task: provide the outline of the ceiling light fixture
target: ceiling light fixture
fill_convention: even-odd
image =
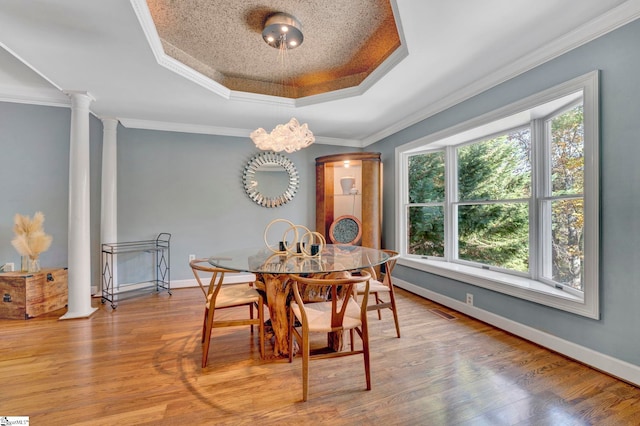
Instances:
[[[300,125],[296,118],[292,118],[288,123],[278,125],[268,134],[262,127],[250,133],[250,137],[257,147],[262,150],[268,150],[277,152],[284,151],[291,153],[311,145],[315,141],[315,137],[306,124]],[[302,28],[300,22],[294,17],[285,13],[275,13],[266,20],[262,36],[266,43],[275,48],[279,49],[283,65],[287,63],[285,59],[286,51],[299,46],[303,40]],[[284,93],[285,82],[284,68],[282,85]]]
[[[275,48],[279,48],[283,47],[287,49],[291,49],[300,46],[303,41],[303,36],[301,24],[294,16],[284,13],[279,12],[269,16],[265,23],[262,35],[266,43]]]
[[[313,134],[308,128],[307,124],[300,125],[296,118],[292,118],[287,124],[280,124],[268,134],[263,128],[259,128],[251,133],[250,136],[258,149],[279,152],[284,150],[288,153],[294,152],[311,145],[315,140]]]

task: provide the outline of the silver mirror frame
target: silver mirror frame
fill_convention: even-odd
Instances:
[[[262,152],[257,154],[250,159],[245,166],[242,177],[244,189],[249,198],[257,204],[263,207],[272,208],[282,206],[293,199],[298,190],[300,182],[300,178],[294,163],[289,159],[283,155],[278,153],[269,151],[270,152]],[[260,167],[267,165],[275,165],[282,166],[288,174],[288,185],[285,191],[280,195],[273,197],[269,197],[258,191],[252,182],[256,182],[256,172],[258,172]]]

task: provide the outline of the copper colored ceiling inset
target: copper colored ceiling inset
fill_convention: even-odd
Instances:
[[[228,0],[199,1],[191,2],[168,0],[146,0],[166,54],[231,90],[292,98],[299,98],[357,86],[402,44],[389,0],[366,0],[354,1],[332,0],[317,2],[290,1]],[[305,41],[300,47],[286,51],[284,56],[264,42],[261,35],[266,19],[275,12],[283,12],[295,16],[301,23]]]

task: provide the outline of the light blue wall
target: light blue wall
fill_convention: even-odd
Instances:
[[[265,226],[275,218],[283,218],[313,228],[315,224],[315,157],[359,150],[327,145],[315,145],[300,152],[287,155],[295,164],[300,174],[301,185],[298,193],[292,201],[279,208],[264,208],[255,204],[245,195],[241,179],[244,166],[258,151],[248,138],[240,138],[131,129],[119,125],[117,134],[118,158],[118,241],[128,241],[153,239],[161,232],[171,232],[171,280],[192,279],[188,263],[188,254],[206,257],[216,252],[249,244],[262,245]],[[0,180],[2,187],[0,198],[0,266],[10,261],[20,268],[20,257],[10,243],[13,236],[13,218],[16,213],[32,215],[37,211],[45,213],[45,231],[53,236],[52,247],[41,256],[42,267],[67,267],[68,195],[70,120],[70,109],[0,102]],[[90,132],[92,285],[98,286],[100,282],[100,199],[102,144],[102,122],[95,117],[90,116]]]
[[[66,266],[67,262],[68,198],[70,110],[65,108],[42,107],[20,104],[0,103],[0,181],[3,189],[0,198],[0,264],[14,261],[16,268],[20,268],[20,257],[10,243],[13,238],[13,218],[16,213],[32,216],[36,211],[41,211],[45,214],[44,230],[53,237],[51,248],[40,256],[41,266]]]
[[[0,102],[0,180],[1,184],[0,197],[0,265],[13,261],[16,268],[20,268],[20,257],[11,244],[13,237],[13,219],[16,213],[31,216],[37,211],[42,211],[45,217],[44,230],[53,237],[52,246],[40,256],[40,261],[42,268],[67,267],[67,253],[70,121],[71,113],[69,108],[38,106]],[[92,116],[90,122],[91,191],[92,277],[97,280],[99,269],[98,243],[99,229],[101,140],[102,124]]]
[[[192,274],[188,266],[188,254],[194,254],[198,257],[207,257],[219,252],[249,245],[262,246],[265,227],[275,218],[284,218],[313,229],[315,225],[315,156],[354,150],[329,146],[315,145],[302,151],[285,155],[293,161],[301,176],[300,189],[292,201],[278,208],[260,207],[247,197],[242,186],[242,172],[245,165],[258,151],[249,138],[215,136],[131,129],[118,126],[118,241],[154,239],[159,232],[171,232],[171,280],[190,279]]]
[[[640,21],[636,21],[458,105],[387,138],[369,147],[384,153],[386,172],[394,168],[393,154],[395,147],[478,116],[575,77],[597,69],[601,70],[600,86],[601,130],[601,208],[600,283],[601,319],[596,321],[405,267],[397,266],[395,272],[399,278],[449,297],[462,301],[468,291],[474,292],[474,306],[636,365],[640,365],[640,340],[637,329],[640,324],[640,186],[640,121],[638,117],[640,110]],[[395,245],[395,215],[393,194],[385,190],[384,238],[387,245]],[[394,187],[395,173],[386,173],[385,187]]]

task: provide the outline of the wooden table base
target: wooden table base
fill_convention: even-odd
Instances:
[[[272,330],[274,335],[274,357],[288,357],[289,353],[289,332],[288,327],[289,303],[288,299],[291,293],[291,284],[286,274],[259,274],[259,278],[264,283],[267,303],[269,310]]]
[[[274,358],[283,358],[289,356],[289,342],[290,338],[289,333],[289,304],[292,298],[291,280],[287,274],[281,274],[257,273],[257,287],[265,292],[266,296],[266,301],[269,311],[272,331],[273,333]],[[327,346],[335,351],[340,351],[343,347],[343,333],[329,333],[327,337]],[[344,277],[349,272],[338,272],[330,274],[336,278]],[[294,341],[294,356],[297,352],[297,342]],[[316,274],[322,276],[327,274]]]

